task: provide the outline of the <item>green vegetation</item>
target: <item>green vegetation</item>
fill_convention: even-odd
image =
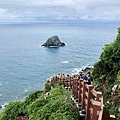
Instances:
[[[43,91],[39,91],[39,90],[29,95],[30,96],[25,99],[27,100],[22,101],[18,101],[10,103],[0,114],[0,120],[14,120],[16,116],[26,116],[30,119],[28,120],[77,120],[78,118],[77,108],[73,105],[70,98],[71,94],[71,92],[66,90],[60,83],[56,83],[54,84],[50,85],[52,84],[45,85],[45,90]],[[53,89],[51,91],[51,86],[52,86]]]
[[[97,86],[96,89],[97,90],[101,90],[103,92],[104,102],[106,108],[109,113],[109,114],[113,114],[115,115],[117,120],[120,120],[120,28],[118,28],[118,34],[115,40],[110,44],[105,45],[105,46],[98,62],[94,64],[94,68],[92,72],[93,77],[95,82],[94,84]],[[112,93],[113,91],[112,89],[114,85],[116,85],[118,86],[115,91],[114,94]]]

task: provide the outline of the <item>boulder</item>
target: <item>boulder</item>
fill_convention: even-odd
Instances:
[[[84,75],[88,74],[87,73],[92,71],[93,67],[94,66],[89,65],[84,67],[81,69],[82,70],[78,72],[81,73]]]
[[[119,85],[115,84],[112,89],[112,91],[111,95],[113,95],[117,92],[118,86]]]
[[[0,105],[0,109],[2,109],[2,105]]]
[[[65,43],[63,43],[60,41],[58,36],[53,36],[49,38],[42,46],[44,46],[48,47],[53,46],[54,47],[55,46],[56,47],[65,46]]]

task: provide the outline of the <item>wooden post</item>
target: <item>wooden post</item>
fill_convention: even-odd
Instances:
[[[68,82],[69,77],[67,75],[66,80],[66,88],[68,88],[68,84],[69,80]]]
[[[76,83],[75,92],[75,96],[77,100],[78,98],[78,80],[79,79],[75,78]]]
[[[79,84],[78,95],[78,102],[80,106],[82,99],[81,101],[81,96],[82,92],[81,89],[83,80],[79,80]]]
[[[97,101],[101,102],[102,96],[102,92],[97,92],[96,101]]]
[[[73,83],[72,92],[74,98],[75,96],[75,82],[73,78]]]
[[[82,83],[82,110],[85,110],[85,98],[86,86],[85,88],[86,82],[84,80]]]
[[[73,78],[71,76],[71,88],[73,85]]]
[[[92,100],[92,105],[93,111],[92,116],[92,120],[98,120],[98,119],[100,112],[101,106],[101,102],[96,101]]]
[[[69,82],[69,88],[71,88],[71,77],[70,75]]]
[[[74,78],[74,96],[75,100],[77,97],[76,86],[77,88],[76,83],[77,85],[77,80],[78,79]]]
[[[86,101],[87,99],[86,103],[87,101],[86,106],[86,120],[89,120],[90,118],[90,112],[91,102],[90,102],[92,98],[92,92],[93,86],[91,85],[87,85],[86,83],[86,87],[88,91],[87,93],[86,91],[86,97],[87,97]]]

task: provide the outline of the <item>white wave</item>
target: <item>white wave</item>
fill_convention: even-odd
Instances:
[[[58,46],[46,46],[49,48],[58,48]],[[41,45],[38,47],[47,47],[45,46],[41,46]]]
[[[2,95],[3,94],[0,94],[0,98]]]
[[[24,92],[28,92],[28,89],[25,89]]]
[[[59,46],[49,46],[47,47],[53,48],[57,48]],[[46,47],[41,45],[40,45],[39,47]],[[65,43],[65,46],[67,46],[67,43]]]
[[[9,103],[3,103],[5,104],[1,105],[2,107],[0,111],[4,109],[8,104]]]
[[[67,43],[65,43],[65,46],[67,46]]]
[[[85,70],[87,68],[93,68],[93,66],[91,65],[86,65],[86,66],[79,68],[75,68],[72,70],[72,74],[78,74],[79,72],[83,72],[83,70]]]
[[[0,87],[2,84],[3,83],[0,83]]]
[[[72,74],[77,74],[83,69],[81,68],[75,68],[72,70]]]
[[[68,63],[68,61],[64,61],[61,63]]]
[[[48,46],[51,48],[58,48],[58,46]]]
[[[38,47],[42,48],[40,47],[45,47],[41,45]]]
[[[18,100],[18,97],[17,96],[13,99]]]

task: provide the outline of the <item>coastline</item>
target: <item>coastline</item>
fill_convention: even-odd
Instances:
[[[79,74],[82,73],[84,75],[87,74],[87,72],[91,71],[93,69],[93,66],[92,65],[87,65],[87,66],[85,66],[79,69],[79,72],[75,73],[72,74],[73,76],[74,74]],[[10,101],[9,103],[5,103],[6,104],[0,105],[0,113],[8,104],[11,103]],[[15,102],[15,101],[22,101],[22,100],[15,100],[11,102]],[[46,78],[46,83],[49,78]],[[23,100],[25,100],[27,96]],[[67,73],[65,74],[67,76]],[[56,74],[57,75],[57,74]],[[51,77],[50,77],[51,78]],[[29,96],[29,95],[28,95]]]

